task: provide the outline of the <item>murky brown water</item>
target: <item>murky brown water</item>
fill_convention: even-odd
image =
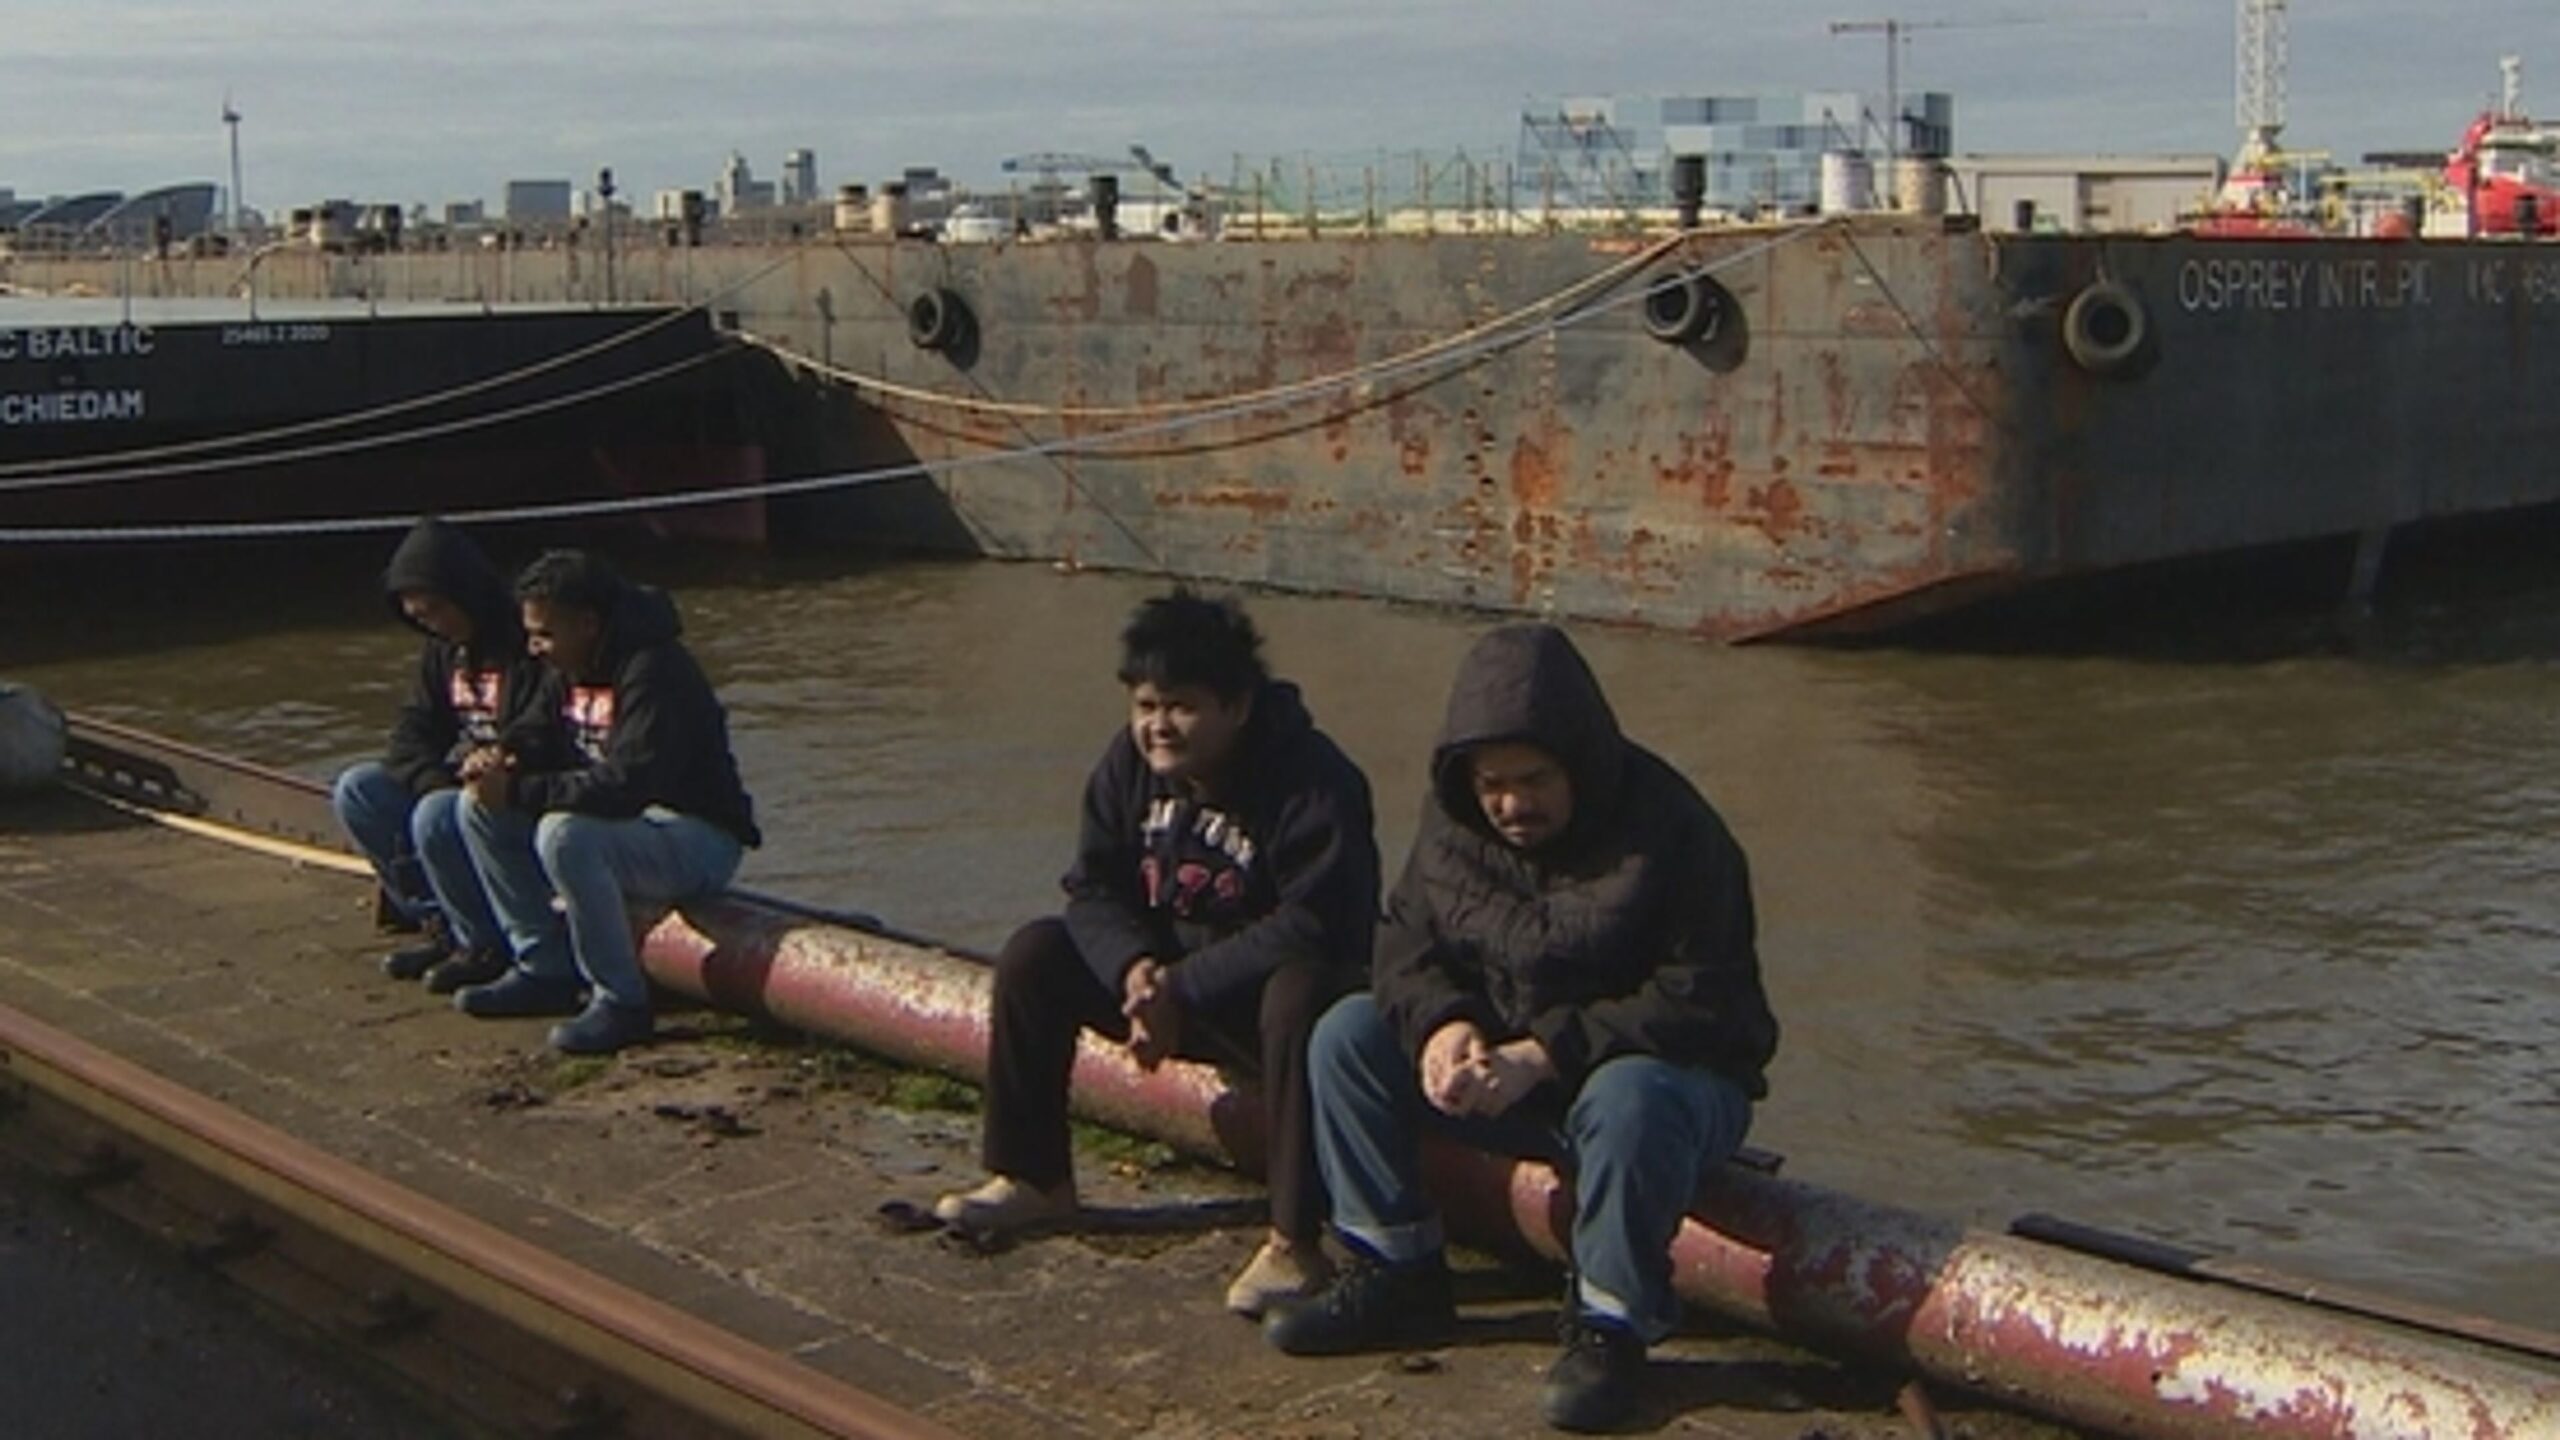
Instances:
[[[2560,705],[2560,607],[2543,591],[2439,602],[2393,618],[2359,652],[2248,660],[2148,644],[2136,658],[1914,651],[1719,650],[1667,635],[1579,631],[1628,729],[1690,772],[1725,811],[1754,860],[1770,988],[1788,1033],[1757,1135],[1805,1178],[1992,1225],[2035,1209],[2537,1324],[2560,1283],[2560,1005],[2560,783],[2551,736]],[[1084,773],[1119,720],[1115,627],[1150,582],[1001,565],[838,565],[733,556],[643,559],[634,568],[677,581],[691,636],[723,689],[770,840],[748,863],[747,882],[985,948],[1054,901]],[[0,671],[85,709],[318,774],[376,747],[412,647],[370,595],[371,555],[310,565],[195,568],[99,561],[76,580],[9,589]],[[1274,660],[1373,779],[1391,870],[1413,831],[1424,756],[1455,659],[1484,620],[1349,600],[1257,597]]]

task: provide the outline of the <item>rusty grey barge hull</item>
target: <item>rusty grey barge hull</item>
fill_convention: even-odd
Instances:
[[[845,476],[834,528],[860,539],[1404,600],[1640,623],[1731,639],[1892,622],[1973,597],[2153,562],[2310,541],[2560,500],[2560,415],[2533,398],[2560,360],[2560,249],[2499,242],[1993,236],[1938,220],[1865,218],[1662,237],[1490,233],[1203,242],[1062,240],[982,245],[832,239],[790,248],[647,249],[622,257],[618,295],[705,306],[795,367],[755,407],[779,477]],[[386,295],[469,292],[566,303],[592,297],[594,267],[440,255],[383,257],[369,278]],[[337,272],[280,256],[264,272],[275,293],[328,293]]]
[[[2534,399],[2560,361],[2560,249],[2505,244],[1989,236],[1936,223],[1864,222],[1697,236],[1670,245],[1603,290],[1504,330],[1503,318],[1645,252],[1640,242],[1516,236],[1195,244],[844,247],[741,299],[740,323],[785,345],[855,397],[863,465],[926,464],[956,526],[987,552],[1486,608],[1636,622],[1731,638],[1891,622],[1985,594],[2160,561],[2270,547],[2560,500],[2560,413]],[[1687,272],[1710,276],[1722,310],[1706,335],[1661,340],[1644,295]],[[914,302],[963,307],[970,331],[941,349],[916,344]],[[1398,369],[1399,360],[1490,325],[1484,344]]]

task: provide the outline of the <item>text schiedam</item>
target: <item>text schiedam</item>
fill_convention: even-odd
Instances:
[[[149,403],[144,389],[133,386],[89,388],[78,385],[78,370],[49,376],[29,390],[0,387],[0,427],[44,427],[144,420]],[[121,325],[0,329],[0,364],[57,365],[69,361],[147,357],[153,354],[157,339],[147,326]]]

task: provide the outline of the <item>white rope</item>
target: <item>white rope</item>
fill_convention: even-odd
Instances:
[[[253,443],[323,432],[448,403],[476,394],[507,387],[631,343],[707,309],[722,298],[756,282],[799,257],[790,253],[694,302],[634,328],[513,370],[425,395],[303,421],[198,440],[78,456],[0,463],[0,477],[51,474],[72,466],[122,466],[133,462],[231,449]],[[256,458],[239,463],[260,463]]]
[[[1685,237],[1675,234],[1615,263],[1467,329],[1428,342],[1402,353],[1354,366],[1347,370],[1234,395],[1140,405],[1070,406],[992,400],[904,385],[830,364],[769,338],[749,334],[746,338],[833,380],[891,398],[978,414],[1086,420],[1143,419],[1202,410],[1247,401],[1284,401],[1342,386],[1380,372],[1413,366],[1441,354],[1459,352],[1477,340],[1535,322],[1540,313],[1565,308],[1585,294],[1607,290],[1680,244]]]
[[[455,524],[490,524],[597,517],[817,493],[1042,458],[1083,455],[1106,459],[1124,442],[1180,432],[1262,412],[1292,408],[1313,396],[1297,395],[1284,399],[1252,398],[1107,433],[1069,436],[930,463],[920,461],[870,470],[788,480],[709,486],[662,494],[437,513]],[[0,544],[78,544],[304,537],[402,530],[417,522],[417,514],[145,526],[0,528]],[[1475,361],[1639,302],[1682,279],[1676,275],[1516,332],[1482,338],[1467,346],[1335,378],[1332,391],[1347,391],[1411,371],[1444,368],[1454,373]],[[1817,225],[1793,228],[1687,273],[1715,273],[1753,260],[1824,228]]]
[[[556,410],[573,407],[618,392],[639,387],[735,353],[737,345],[724,346],[568,394],[501,409],[391,432],[272,451],[93,472],[0,479],[0,493],[88,487],[322,458],[377,449],[489,427]]]

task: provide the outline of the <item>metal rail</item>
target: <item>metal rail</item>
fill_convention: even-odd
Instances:
[[[222,822],[260,834],[331,849],[345,849],[328,809],[326,788],[316,782],[151,733],[86,716],[70,716],[68,720],[63,780],[86,791],[187,817]]]
[[[10,1009],[0,1014],[0,1147],[108,1208],[181,1241],[188,1255],[405,1374],[442,1406],[495,1433],[587,1437],[876,1437],[880,1440],[954,1440],[952,1432],[332,1156]]]

